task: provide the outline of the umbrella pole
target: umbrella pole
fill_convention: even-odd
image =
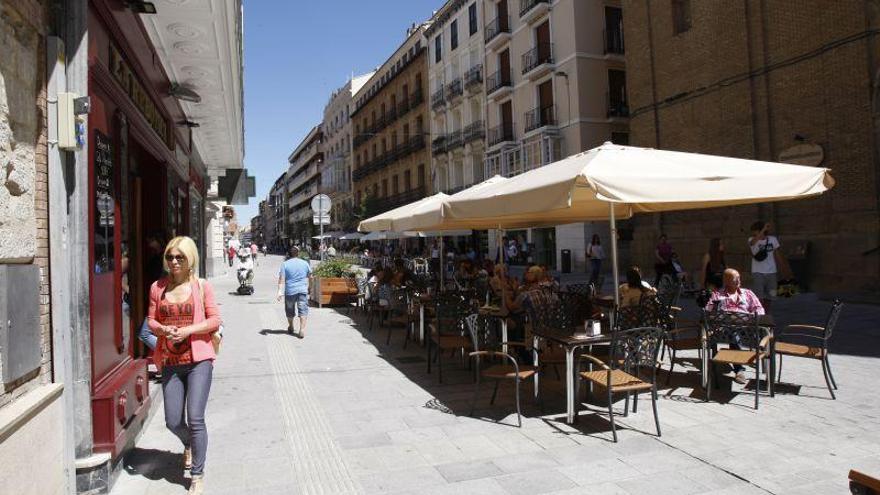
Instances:
[[[440,237],[440,251],[439,249],[440,257],[440,261],[439,265],[440,271],[440,290],[441,292],[445,290],[444,280],[444,276],[446,267],[445,265],[444,246],[444,240],[442,234]]]
[[[618,257],[617,232],[614,207],[614,203],[610,201],[610,221],[611,243],[612,267],[613,273],[612,273],[614,289],[614,295],[615,307],[619,307],[619,278]]]

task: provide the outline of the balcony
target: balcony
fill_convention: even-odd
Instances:
[[[628,105],[625,99],[617,98],[611,99],[610,94],[606,94],[607,110],[607,117],[612,118],[629,118],[629,110]],[[620,91],[615,91],[616,93]]]
[[[509,17],[498,17],[488,23],[485,27],[485,43],[487,48],[494,49],[500,46],[511,38]]]
[[[353,148],[357,148],[367,142],[379,132],[406,115],[408,112],[424,102],[423,96],[421,91],[416,91],[409,96],[409,98],[403,100],[379,119],[372,125],[364,129],[361,134],[355,135],[353,139]]]
[[[481,140],[485,137],[485,133],[484,124],[482,120],[477,120],[467,126],[463,130],[463,139],[465,143],[469,143],[477,140]]]
[[[431,106],[433,110],[439,110],[443,108],[446,104],[446,100],[444,92],[444,88],[442,87],[432,94],[431,99]]]
[[[483,82],[482,73],[483,64],[477,64],[468,70],[465,75],[465,87],[468,91],[472,91],[477,92],[481,89],[481,83]]]
[[[538,19],[550,10],[550,0],[520,0],[520,17],[524,23],[531,23]]]
[[[618,55],[624,55],[625,51],[624,38],[624,34],[622,28],[609,31],[603,31],[603,36],[605,43],[604,52],[607,56],[609,54]]]
[[[553,43],[539,43],[533,48],[522,55],[522,74],[533,80],[544,75],[548,72],[553,69],[554,60],[553,55]]]
[[[529,132],[547,126],[556,126],[557,124],[554,105],[550,105],[544,107],[536,108],[529,111],[524,114],[525,126],[525,132]]]
[[[410,109],[412,109],[424,102],[424,99],[422,91],[420,89],[414,92],[413,92],[409,99],[409,103]]]
[[[486,85],[487,89],[486,92],[488,97],[493,98],[500,98],[512,91],[512,85],[510,72],[500,70],[487,77]]]
[[[449,152],[461,147],[464,145],[463,137],[461,129],[456,131],[454,131],[447,135],[446,140],[446,151]]]
[[[446,149],[446,136],[442,135],[432,140],[432,154],[436,155],[440,154],[445,153]]]
[[[376,204],[377,214],[414,202],[425,197],[425,191],[424,187],[416,187],[416,188],[394,195],[383,198],[378,198]]]
[[[507,142],[514,142],[514,126],[511,124],[504,124],[488,129],[488,146],[492,147]]]
[[[446,95],[447,101],[451,102],[462,95],[463,95],[463,86],[461,78],[457,78],[452,81],[446,88]]]

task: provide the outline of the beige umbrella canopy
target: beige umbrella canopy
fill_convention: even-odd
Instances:
[[[395,222],[421,206],[431,207],[439,209],[442,204],[442,200],[450,197],[442,192],[435,195],[423,198],[414,202],[385,212],[362,221],[358,224],[358,230],[364,232],[387,231],[393,231],[402,232],[409,229],[398,227]]]
[[[635,213],[683,210],[796,199],[820,194],[835,185],[828,169],[707,155],[606,144],[482,189],[478,194],[465,194],[452,196],[444,203],[442,214],[446,221],[463,225],[501,223],[527,218],[546,225],[605,219],[610,215],[609,203],[614,203],[614,217],[627,219]]]

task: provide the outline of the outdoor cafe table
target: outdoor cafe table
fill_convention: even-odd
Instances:
[[[558,331],[535,330],[532,333],[533,341],[534,366],[538,369],[540,365],[538,351],[540,338],[559,345],[565,349],[566,357],[566,402],[567,406],[566,421],[569,425],[574,422],[575,410],[575,388],[576,380],[574,363],[576,351],[581,348],[599,344],[606,344],[611,342],[611,334],[601,334],[594,336],[576,336]],[[539,390],[539,374],[535,374],[535,391]]]

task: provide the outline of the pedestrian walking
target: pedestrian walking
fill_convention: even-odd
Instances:
[[[290,248],[288,258],[280,267],[278,282],[278,298],[279,303],[283,295],[285,307],[285,313],[288,320],[288,333],[301,339],[305,337],[306,320],[309,312],[308,297],[312,275],[309,263],[299,257],[299,248],[295,246]],[[294,331],[294,320],[297,316],[299,320],[299,332]]]
[[[776,236],[770,235],[771,229],[771,223],[758,220],[751,227],[752,235],[748,240],[749,245],[752,256],[752,267],[753,291],[760,300],[765,310],[769,311],[771,302],[775,298],[777,290],[777,255],[781,244]]]
[[[213,362],[216,357],[211,335],[220,329],[221,319],[211,284],[197,276],[198,250],[191,237],[174,237],[166,247],[164,253],[164,264],[167,275],[151,285],[148,316],[150,330],[158,337],[154,360],[162,373],[162,386],[166,427],[180,439],[184,446],[183,467],[191,470],[192,479],[188,493],[194,495],[202,494],[208,437],[205,419],[205,412],[212,380]]]
[[[250,246],[250,253],[253,261],[255,265],[256,264],[258,252],[259,250],[257,244],[252,242]]]
[[[233,267],[233,264],[236,253],[236,250],[231,243],[230,243],[227,250],[227,254],[229,266],[230,268]]]
[[[591,270],[589,283],[595,286],[598,282],[600,275],[602,260],[604,257],[604,252],[598,234],[594,234],[590,244],[587,249],[587,257],[590,261]],[[599,290],[600,286],[595,288]]]
[[[663,275],[667,274],[675,276],[676,272],[672,264],[673,247],[668,242],[666,234],[661,234],[658,239],[658,243],[655,248],[655,264],[654,262],[655,276],[654,287],[658,287],[661,279]]]

